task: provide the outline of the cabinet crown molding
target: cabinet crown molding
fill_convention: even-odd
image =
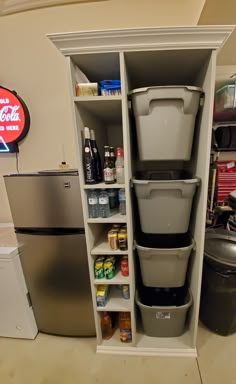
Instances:
[[[127,51],[160,49],[162,50],[175,49],[219,49],[225,42],[233,31],[235,26],[230,25],[228,26],[202,26],[180,27],[143,28],[131,29],[116,29],[110,30],[88,31],[48,34],[47,36],[61,52],[65,56],[81,53]]]

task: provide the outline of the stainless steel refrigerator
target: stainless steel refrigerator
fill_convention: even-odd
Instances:
[[[43,332],[57,335],[78,336],[90,336],[95,335],[95,329],[89,278],[86,244],[79,183],[78,171],[59,172],[55,171],[46,171],[30,174],[17,174],[4,176],[5,183],[17,238],[21,246],[20,251],[21,262],[32,303],[38,329]]]

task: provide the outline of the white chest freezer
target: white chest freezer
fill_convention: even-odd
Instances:
[[[18,247],[0,247],[0,336],[6,337],[33,339],[37,336],[38,331],[34,316],[33,311],[25,281],[20,261]]]

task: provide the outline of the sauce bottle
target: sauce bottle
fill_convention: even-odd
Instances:
[[[129,312],[119,312],[119,322],[120,334],[120,338],[121,342],[127,343],[132,341],[131,322],[131,316]]]
[[[101,324],[102,338],[105,340],[107,340],[111,338],[113,334],[112,324],[112,320],[110,314],[106,311],[105,311],[101,313]]]

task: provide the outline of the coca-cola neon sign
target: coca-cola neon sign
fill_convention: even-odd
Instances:
[[[30,117],[28,109],[26,105],[23,100],[19,97],[15,91],[11,91],[5,88],[0,86],[0,153],[14,152],[18,152],[18,142],[24,138],[28,132],[30,125]]]

